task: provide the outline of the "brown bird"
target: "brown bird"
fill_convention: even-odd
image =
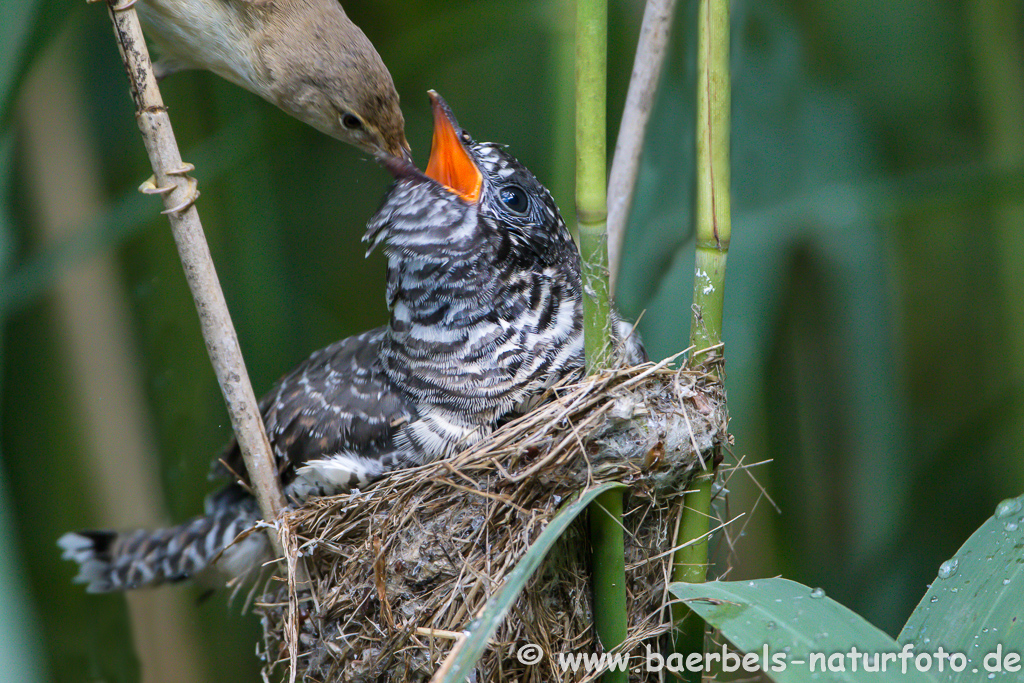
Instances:
[[[155,66],[158,78],[186,69],[206,69],[258,95],[316,129],[376,156],[388,155],[409,158],[409,146],[404,133],[404,120],[391,76],[369,39],[347,16],[337,0],[140,0],[136,6],[147,35],[155,42],[163,56]]]

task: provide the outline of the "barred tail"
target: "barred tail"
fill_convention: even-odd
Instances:
[[[98,593],[148,587],[190,579],[203,572],[215,561],[215,570],[229,578],[242,575],[260,566],[268,551],[265,534],[255,532],[234,544],[238,534],[252,527],[259,515],[250,499],[174,527],[164,529],[121,532],[91,530],[67,533],[57,541],[63,552],[63,558],[77,562],[80,568],[74,582],[87,584],[87,592]]]

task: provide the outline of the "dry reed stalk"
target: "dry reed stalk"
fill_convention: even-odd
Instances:
[[[265,520],[276,520],[285,504],[266,433],[233,326],[212,260],[195,204],[199,194],[196,180],[188,175],[194,168],[182,160],[154,73],[145,40],[134,8],[135,0],[106,1],[119,50],[126,69],[139,127],[155,174],[139,189],[145,193],[161,195],[186,277],[195,302],[206,347],[225,400],[234,432],[244,458],[252,488]],[[272,545],[280,554],[280,544],[273,528],[267,528]]]

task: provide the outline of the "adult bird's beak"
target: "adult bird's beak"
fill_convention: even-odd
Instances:
[[[461,133],[456,120],[446,102],[434,90],[427,91],[431,99],[434,118],[434,127],[431,154],[425,173],[429,177],[441,184],[470,203],[476,203],[479,199],[482,186],[482,175],[463,144]]]
[[[411,151],[411,148],[408,142],[403,139],[402,145],[401,147],[399,156],[405,160],[411,163],[413,162]]]

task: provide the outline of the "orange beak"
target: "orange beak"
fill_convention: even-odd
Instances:
[[[433,90],[428,93],[431,99],[434,117],[434,127],[431,154],[425,173],[429,177],[438,182],[468,202],[475,203],[479,200],[482,184],[482,176],[463,144],[454,116],[445,101]]]

